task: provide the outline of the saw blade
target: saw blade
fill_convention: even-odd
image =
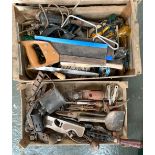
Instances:
[[[66,74],[78,75],[85,76],[99,76],[99,74],[94,72],[81,71],[77,70],[67,69],[52,67],[36,67],[38,68],[33,68],[34,70],[38,70],[52,72],[52,73],[55,72],[60,72]]]

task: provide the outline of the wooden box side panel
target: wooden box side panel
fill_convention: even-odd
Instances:
[[[100,88],[105,87],[105,85],[110,84],[117,84],[122,88],[123,92],[123,100],[126,101],[127,99],[127,94],[128,82],[124,81],[121,82],[117,81],[79,81],[75,82],[71,81],[72,82],[64,82],[55,83],[56,86],[59,91],[64,91],[67,89],[77,89],[92,88],[96,89],[96,90]],[[34,142],[30,141],[28,135],[25,131],[24,126],[26,114],[25,109],[26,111],[25,89],[27,89],[27,91],[28,93],[31,88],[32,84],[28,83],[23,83],[24,87],[23,86],[20,88],[25,88],[21,91],[22,103],[22,122],[21,120],[22,126],[22,138],[19,144],[22,148],[26,148],[29,145],[40,146],[44,146],[49,145],[51,144],[45,144],[37,142]],[[123,134],[122,138],[127,138],[127,102],[125,105],[126,112],[124,124],[123,130],[122,134]],[[54,144],[57,145],[79,145],[69,139],[66,139],[58,144]],[[113,144],[111,143],[108,143],[105,145],[109,144]],[[84,144],[79,144],[82,145],[86,145]],[[62,87],[63,85],[63,89]]]

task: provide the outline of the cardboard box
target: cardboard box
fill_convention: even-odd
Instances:
[[[107,84],[116,85],[116,84],[120,87],[122,91],[121,92],[123,101],[127,101],[127,94],[128,82],[109,81],[73,81],[69,82],[69,81],[67,82],[56,82],[55,85],[56,87],[60,92],[62,94],[71,90],[80,90],[84,89],[97,90],[105,90],[107,85]],[[21,88],[22,88],[20,92],[21,94],[21,102],[22,106],[21,110],[22,115],[21,119],[22,125],[22,138],[20,142],[20,146],[24,148],[28,145],[46,146],[50,144],[45,144],[37,142],[33,142],[29,140],[29,136],[28,135],[25,131],[25,126],[24,128],[26,117],[26,100],[25,100],[30,94],[32,86],[32,84],[28,83],[21,83]],[[121,138],[127,138],[127,103],[125,103],[125,108],[123,109],[125,112],[125,118],[123,130],[121,132]],[[67,138],[61,142],[60,143],[54,145],[81,145],[85,143],[80,144],[76,144],[76,143]],[[107,144],[114,144],[112,143],[104,143]],[[52,86],[52,82],[48,82],[51,83]]]
[[[98,0],[94,1],[88,0],[83,0],[76,9],[75,9],[73,13],[78,15],[82,15],[84,17],[94,19],[99,18],[103,18],[113,13],[120,15],[121,15],[127,19],[129,24],[131,28],[131,34],[129,40],[129,41],[130,63],[130,65],[129,63],[130,68],[126,73],[125,75],[111,76],[107,77],[85,78],[67,79],[64,81],[71,80],[92,80],[107,79],[116,78],[133,77],[138,75],[142,73],[141,64],[140,52],[139,41],[139,25],[137,19],[137,0]],[[14,0],[13,9],[13,79],[22,82],[31,82],[34,80],[29,80],[25,73],[25,67],[28,63],[26,59],[23,51],[21,47],[18,42],[19,38],[18,32],[20,31],[19,28],[20,23],[27,17],[27,18],[33,16],[38,10],[38,4],[50,4],[50,0]],[[54,0],[55,3],[59,5],[64,5],[68,6],[72,8],[76,3],[77,5],[77,0],[73,0],[67,1],[63,0],[59,1],[60,0]],[[59,81],[61,80],[55,79],[53,80],[55,81]],[[55,8],[53,7],[53,9],[57,9]],[[33,3],[33,8],[32,6]]]

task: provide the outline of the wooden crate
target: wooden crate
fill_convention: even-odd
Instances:
[[[139,41],[139,25],[137,19],[137,5],[138,5],[136,0],[98,0],[94,1],[90,0],[82,0],[78,7],[73,11],[78,15],[82,15],[83,17],[92,18],[92,19],[97,18],[103,18],[113,13],[124,16],[128,21],[131,28],[131,34],[129,40],[130,62],[129,67],[131,68],[123,75],[105,77],[85,78],[67,79],[64,81],[71,80],[93,80],[117,78],[133,77],[138,75],[142,73],[141,64],[140,52]],[[39,8],[34,7],[35,6],[39,4],[50,4],[50,0],[14,0],[13,9],[13,79],[18,81],[21,82],[31,82],[34,80],[29,80],[26,75],[25,72],[25,66],[27,62],[24,58],[23,52],[21,47],[18,42],[19,36],[18,37],[19,28],[17,23],[21,23],[26,17],[34,16],[38,9]],[[69,1],[61,0],[54,0],[55,3],[59,5],[65,5],[69,7],[73,7],[76,3],[77,5],[77,0],[67,0]],[[53,80],[55,81],[59,81],[61,80],[55,79]],[[54,6],[53,9],[55,9]]]
[[[116,85],[116,84],[121,88],[122,92],[122,97],[123,101],[127,101],[127,95],[128,82],[109,81],[73,81],[69,82],[69,81],[67,82],[55,82],[55,85],[58,90],[63,94],[65,92],[72,90],[80,90],[84,89],[97,90],[105,90],[107,85],[107,84]],[[21,127],[22,133],[22,138],[19,144],[20,144],[21,147],[25,148],[29,145],[46,146],[51,144],[47,144],[31,141],[30,142],[29,137],[28,135],[25,131],[26,110],[26,98],[31,91],[30,91],[32,87],[32,84],[28,83],[22,83],[21,85],[23,89],[20,91],[21,97],[21,102],[22,106],[21,110],[22,116],[21,114],[22,129]],[[125,104],[125,118],[123,130],[121,132],[121,138],[127,138],[127,102]],[[66,139],[59,143],[54,145],[82,145],[86,143],[78,144],[67,138]],[[112,145],[115,143],[105,143],[105,145],[110,144],[108,145]],[[52,81],[47,83],[51,83],[52,85]]]

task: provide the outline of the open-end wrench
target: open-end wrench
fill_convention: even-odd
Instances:
[[[111,97],[111,86],[109,85],[107,85],[107,98],[109,102],[109,106],[110,105],[112,104]]]
[[[111,98],[112,103],[114,103],[116,99],[118,92],[118,85],[115,85],[113,94]]]

